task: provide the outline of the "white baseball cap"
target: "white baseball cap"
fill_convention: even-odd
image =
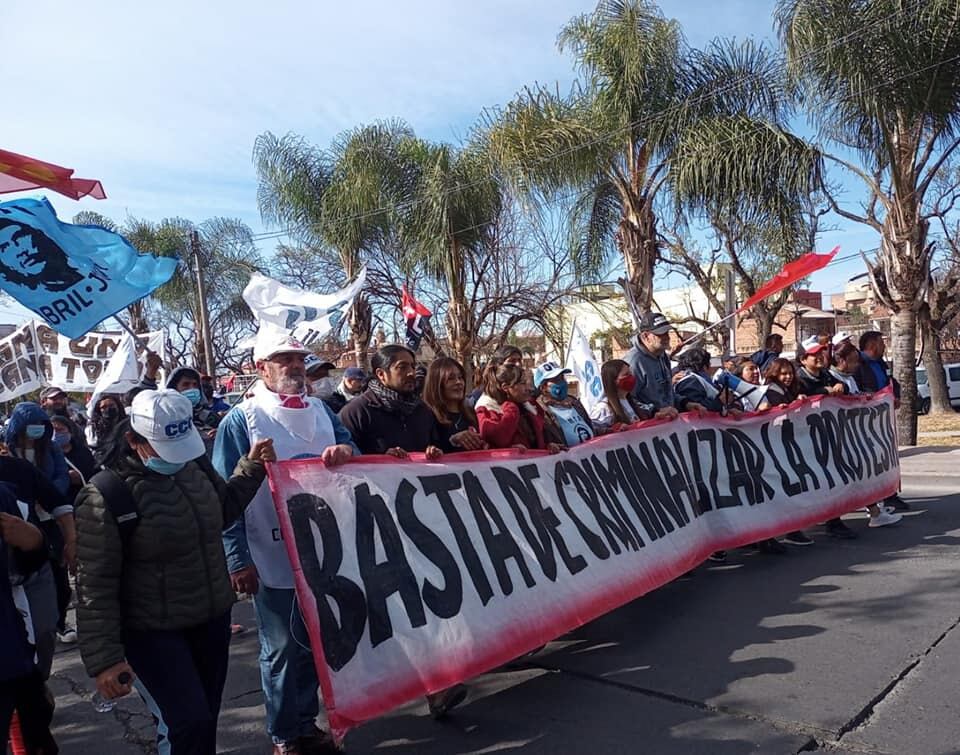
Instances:
[[[852,334],[848,332],[844,331],[839,331],[832,337],[831,341],[833,346],[837,346],[843,342],[852,338]]]
[[[205,454],[205,445],[193,422],[193,407],[191,401],[174,389],[144,390],[134,398],[129,410],[131,429],[147,439],[160,458],[171,463],[185,463]]]
[[[264,325],[258,330],[253,355],[255,362],[268,360],[277,354],[286,353],[297,353],[305,355],[312,353],[300,341],[285,331],[269,325]]]

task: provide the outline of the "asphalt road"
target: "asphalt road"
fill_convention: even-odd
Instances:
[[[461,753],[643,753],[731,755],[817,751],[925,755],[960,753],[960,590],[960,449],[925,447],[903,452],[904,494],[914,508],[899,526],[868,530],[865,515],[851,514],[846,520],[861,536],[855,541],[837,541],[814,529],[816,545],[773,557],[744,550],[731,553],[727,564],[706,566],[555,641],[522,667],[500,670],[471,681],[469,701],[444,723],[432,722],[423,703],[412,704],[350,733],[345,742],[348,753]],[[138,698],[127,698],[111,713],[97,714],[89,703],[90,689],[75,648],[62,648],[55,662],[52,686],[59,700],[54,731],[64,753],[140,753],[152,751],[153,724]],[[233,615],[252,629],[235,640],[220,727],[220,752],[267,753],[251,605],[243,602]]]

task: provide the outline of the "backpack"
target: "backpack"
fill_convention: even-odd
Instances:
[[[113,517],[118,527],[122,548],[125,553],[140,520],[140,516],[136,502],[129,488],[120,476],[111,469],[105,468],[93,475],[89,482],[97,488],[104,500],[106,508]],[[216,489],[222,480],[207,457],[203,455],[193,460],[202,470]]]

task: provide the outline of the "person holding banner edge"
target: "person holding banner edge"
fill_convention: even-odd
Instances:
[[[317,728],[316,719],[319,714],[318,680],[306,629],[296,601],[292,569],[279,530],[278,519],[268,484],[264,481],[243,517],[222,533],[233,590],[253,596],[259,633],[261,678],[267,715],[267,731],[274,744],[274,754],[295,755],[336,751],[328,733]],[[219,425],[213,455],[213,466],[220,472],[231,469],[253,444],[267,435],[272,438],[278,459],[320,457],[326,465],[339,465],[360,451],[342,422],[320,399],[306,395],[305,356],[310,353],[298,340],[270,326],[262,324],[254,348],[254,358],[260,379],[243,401],[232,409]]]
[[[638,333],[634,339],[634,345],[624,358],[629,365],[636,379],[636,383],[632,395],[639,403],[652,405],[659,418],[672,419],[678,416],[677,400],[672,381],[670,360],[666,353],[670,343],[670,323],[661,313],[649,312],[642,317]]]
[[[654,417],[653,405],[639,403],[631,396],[637,382],[628,363],[618,358],[604,362],[600,369],[603,395],[590,411],[590,417],[596,429],[606,431],[616,431],[626,429],[634,422]]]

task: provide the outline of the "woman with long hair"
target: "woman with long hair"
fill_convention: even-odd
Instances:
[[[512,364],[490,364],[484,372],[484,391],[476,405],[480,435],[492,448],[522,447],[528,449],[545,449],[555,452],[563,448],[561,440],[547,435],[545,429],[544,410],[536,403],[531,401],[530,387],[523,368]]]
[[[787,359],[779,357],[770,362],[763,376],[765,385],[767,385],[766,399],[770,406],[776,406],[791,403],[798,398],[802,398],[797,389],[796,370],[794,363]]]
[[[653,406],[639,402],[631,395],[636,383],[636,379],[628,363],[619,359],[612,359],[603,363],[600,372],[603,394],[600,400],[591,408],[590,415],[591,421],[598,430],[615,430],[625,429],[631,424],[637,421],[654,417]]]
[[[487,444],[481,437],[476,413],[466,400],[466,375],[463,366],[455,359],[448,357],[439,357],[430,364],[426,374],[422,398],[435,416],[438,427],[437,436],[440,448],[445,451],[478,450],[487,448]]]

